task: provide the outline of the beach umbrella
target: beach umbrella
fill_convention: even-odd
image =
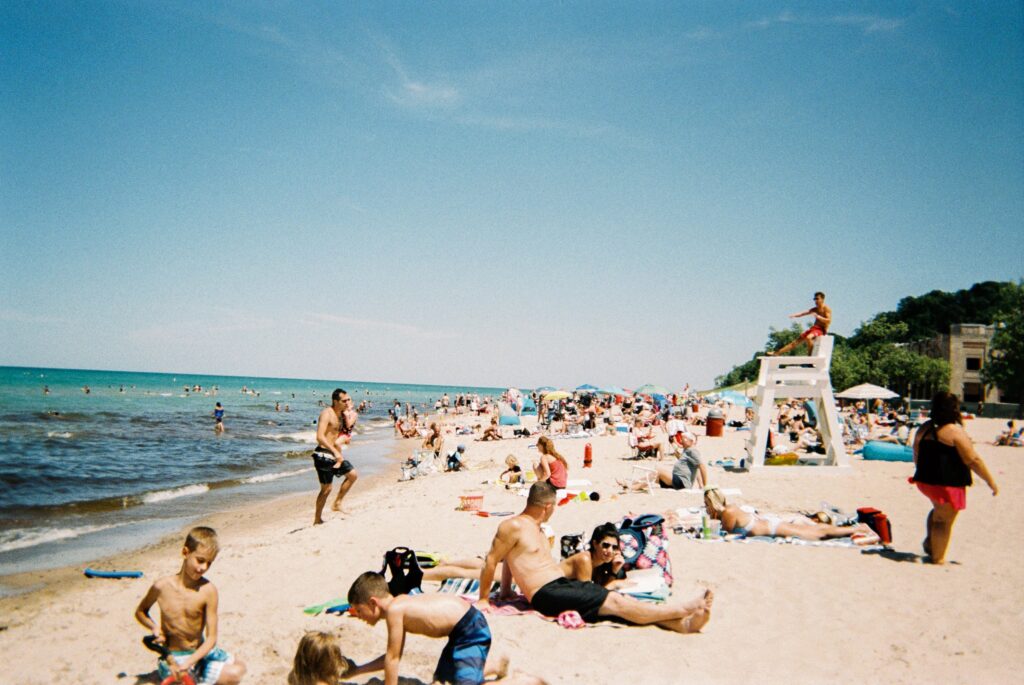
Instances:
[[[625,390],[617,386],[607,386],[597,391],[603,394],[614,395],[622,395],[627,394]]]
[[[864,383],[847,389],[842,392],[835,395],[836,398],[847,399],[893,399],[899,397],[898,393],[889,390],[883,387],[868,383]]]
[[[648,395],[658,394],[661,395],[668,395],[670,391],[663,386],[651,384],[644,384],[636,389],[635,392],[639,394]]]
[[[595,392],[600,389],[596,386],[588,384],[583,384],[576,388],[577,391],[590,392]]]
[[[572,393],[567,392],[563,390],[555,390],[544,394],[542,399],[549,401],[561,400],[567,398],[572,397]]]
[[[554,391],[557,389],[551,386],[543,386],[535,389],[535,392],[542,393]]]
[[[719,398],[724,401],[739,407],[752,407],[753,405],[751,400],[741,393],[731,390],[727,390],[719,393]]]

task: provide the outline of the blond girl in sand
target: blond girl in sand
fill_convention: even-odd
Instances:
[[[334,685],[351,669],[352,662],[343,655],[337,636],[326,632],[312,631],[306,633],[300,641],[294,660],[292,671],[288,674],[287,685]]]

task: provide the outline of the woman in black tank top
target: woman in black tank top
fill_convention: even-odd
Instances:
[[[919,429],[913,444],[915,473],[911,481],[932,501],[933,507],[927,516],[926,537],[923,543],[924,550],[934,564],[944,564],[953,525],[959,511],[966,507],[966,487],[972,485],[972,470],[988,484],[994,495],[998,494],[998,487],[963,428],[958,398],[947,392],[939,392],[932,398],[931,419]]]

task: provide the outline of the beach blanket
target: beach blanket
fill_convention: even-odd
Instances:
[[[702,543],[732,542],[739,543],[767,543],[781,545],[844,548],[865,551],[876,551],[886,549],[882,544],[858,545],[849,537],[815,541],[792,537],[787,538],[764,536],[746,536],[732,534],[707,540],[699,538],[693,538]]]

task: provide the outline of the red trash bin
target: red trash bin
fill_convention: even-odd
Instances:
[[[706,419],[706,436],[711,437],[722,437],[724,430],[724,426],[725,420],[721,413],[716,411],[710,412]]]

